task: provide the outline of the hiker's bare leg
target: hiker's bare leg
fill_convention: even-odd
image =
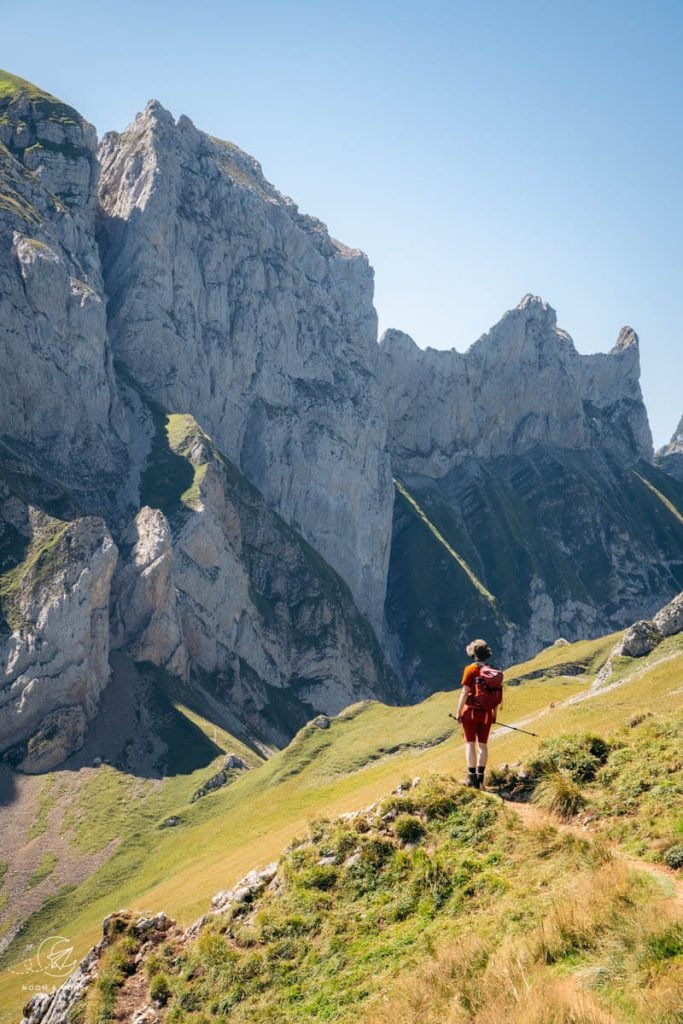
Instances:
[[[476,750],[476,742],[466,742],[466,755],[467,767],[473,769],[475,768],[477,763]]]
[[[479,743],[478,748],[478,767],[485,767],[487,763],[488,751],[487,744]]]

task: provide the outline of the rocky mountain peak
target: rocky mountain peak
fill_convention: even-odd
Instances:
[[[259,164],[235,145],[198,131],[188,117],[177,120],[153,100],[124,133],[104,137],[99,153],[102,168],[99,194],[106,289],[111,297],[109,330],[115,356],[144,391],[173,412],[191,413],[222,450],[346,580],[360,606],[378,626],[382,620],[390,536],[392,496],[389,458],[385,448],[386,418],[377,377],[376,314],[372,303],[373,275],[365,256],[332,240],[323,223],[305,215],[266,180]]]
[[[392,328],[388,328],[382,335],[379,342],[380,349],[392,357],[398,357],[402,356],[410,358],[418,355],[421,351],[412,337],[405,332]]]
[[[526,293],[522,298],[515,308],[518,311],[526,312],[530,316],[539,316],[546,318],[554,324],[556,321],[556,311],[544,300],[539,296],[534,295],[530,293]]]
[[[627,325],[620,329],[620,331],[615,344],[611,350],[610,354],[624,351],[630,348],[635,348],[637,351],[639,347],[639,339],[638,335],[634,329]]]
[[[419,350],[408,336],[392,330],[385,335],[379,350],[388,407],[390,447],[396,469],[439,477],[464,458],[520,454],[538,446],[580,450],[596,446],[617,451],[630,460],[652,457],[651,437],[640,390],[637,336],[631,328],[624,328],[611,354],[579,355],[569,334],[557,326],[556,311],[540,297],[528,294],[463,354],[454,351]]]
[[[657,451],[655,458],[657,464],[668,473],[683,483],[683,416],[682,416],[675,431],[669,443],[665,445]]]
[[[88,218],[94,218],[98,172],[96,156],[97,140],[95,128],[70,106],[24,80],[0,70],[0,143],[55,196],[70,210],[83,214]]]

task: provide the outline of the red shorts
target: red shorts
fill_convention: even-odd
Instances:
[[[462,713],[461,719],[466,741],[471,742],[477,741],[480,743],[486,744],[488,740],[489,734],[493,721],[493,712],[480,710],[470,707],[466,707]]]

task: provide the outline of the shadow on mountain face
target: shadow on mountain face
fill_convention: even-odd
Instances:
[[[122,653],[114,652],[111,659],[112,677],[101,698],[97,714],[89,726],[84,746],[55,770],[75,771],[99,759],[126,773],[142,778],[159,779],[170,776],[186,774],[210,765],[224,750],[205,735],[203,731],[175,707],[170,682],[163,671],[151,665],[138,665]],[[191,704],[190,692],[185,696],[184,703]]]

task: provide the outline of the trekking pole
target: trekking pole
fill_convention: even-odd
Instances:
[[[500,722],[497,721],[492,724],[502,727],[515,731],[518,731],[525,734],[533,737],[538,738],[538,734],[516,727]],[[458,718],[451,713],[448,713],[449,716],[457,722]]]

